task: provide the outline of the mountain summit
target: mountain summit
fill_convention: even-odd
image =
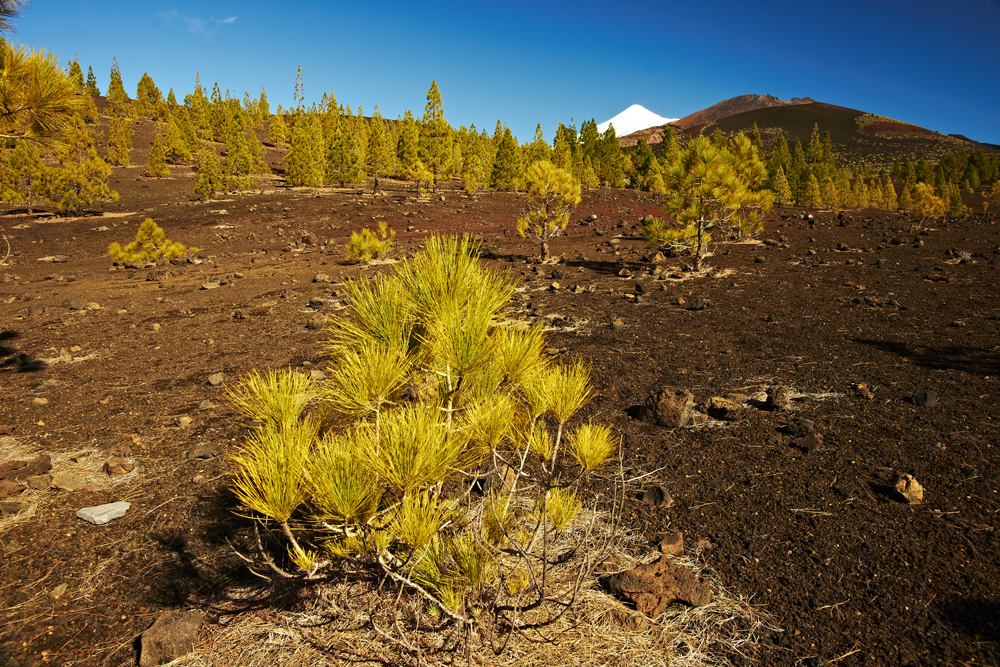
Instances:
[[[725,100],[677,121],[675,125],[687,131],[693,127],[717,121],[730,116],[763,108],[769,108],[783,106],[793,106],[813,103],[817,101],[808,97],[785,100],[781,100],[771,95],[747,94]]]
[[[616,136],[620,138],[638,131],[653,127],[658,127],[673,122],[678,119],[664,118],[646,109],[640,105],[634,104],[609,120],[598,125],[598,131],[604,133],[610,125],[614,126]]]

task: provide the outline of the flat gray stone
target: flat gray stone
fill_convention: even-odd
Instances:
[[[76,516],[95,525],[104,525],[110,521],[124,516],[127,511],[130,507],[130,503],[122,501],[111,503],[96,506],[83,508],[77,511]]]

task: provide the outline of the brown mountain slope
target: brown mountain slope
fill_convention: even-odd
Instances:
[[[807,104],[815,102],[812,98],[794,98],[787,101],[779,99],[771,95],[747,94],[724,100],[712,106],[692,114],[673,123],[678,127],[686,130],[698,125],[702,125],[734,115],[763,108]]]

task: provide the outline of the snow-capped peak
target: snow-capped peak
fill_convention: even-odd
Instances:
[[[664,118],[646,109],[640,105],[634,104],[609,120],[598,125],[599,132],[604,133],[610,125],[614,125],[616,137],[620,137],[652,127],[658,127],[679,120],[675,118]]]

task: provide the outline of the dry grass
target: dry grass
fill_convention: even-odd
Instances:
[[[379,591],[375,580],[331,580],[299,591],[293,604],[280,604],[259,587],[230,591],[230,598],[212,609],[219,621],[195,651],[171,664],[177,667],[274,667],[342,665],[426,665],[459,663],[505,667],[555,667],[565,665],[595,665],[701,667],[746,663],[757,658],[760,636],[776,630],[768,618],[745,599],[727,591],[702,563],[688,556],[675,561],[710,579],[713,591],[713,601],[697,609],[675,604],[652,622],[602,591],[596,574],[585,579],[571,611],[552,623],[536,630],[513,631],[508,637],[486,636],[488,623],[482,618],[471,636],[454,623],[437,632],[427,627],[439,621],[429,616],[425,600],[389,587]],[[587,511],[557,549],[585,538],[590,546],[610,546],[610,561],[624,570],[651,558],[643,537],[620,529],[611,534],[605,516]],[[559,594],[569,595],[573,574],[567,570],[551,574]],[[505,648],[498,655],[492,646]]]
[[[54,476],[59,473],[68,472],[75,473],[83,477],[88,485],[114,491],[126,501],[131,489],[139,483],[143,477],[145,469],[130,458],[126,460],[136,465],[134,470],[118,477],[110,477],[102,468],[109,455],[96,448],[84,448],[71,452],[54,453],[27,446],[17,438],[3,435],[0,439],[0,461],[27,460],[33,459],[42,454],[47,453],[51,456],[52,470],[48,473]],[[8,497],[7,501],[21,503],[25,507],[18,513],[0,520],[0,535],[33,518],[39,509],[58,494],[63,492],[53,489],[39,491],[27,487],[23,492],[16,496]]]

